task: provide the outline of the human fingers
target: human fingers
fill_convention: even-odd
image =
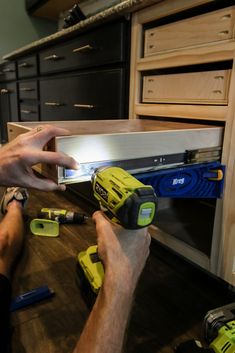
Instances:
[[[66,136],[70,135],[70,131],[66,129],[62,128],[52,125],[47,124],[45,125],[38,125],[36,128],[31,131],[34,138],[34,141],[41,145],[43,147],[48,141],[57,136]]]
[[[41,151],[32,150],[27,156],[26,158],[28,162],[30,165],[34,165],[38,163],[43,163],[62,166],[65,167],[72,169],[79,169],[79,165],[74,158],[71,157],[61,152],[57,152]]]

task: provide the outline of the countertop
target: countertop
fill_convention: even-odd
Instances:
[[[53,44],[62,39],[73,36],[92,26],[101,22],[115,17],[115,16],[128,14],[142,8],[158,2],[163,1],[164,0],[126,0],[105,10],[94,15],[82,21],[75,25],[65,29],[59,31],[51,35],[30,43],[5,55],[2,60],[12,60],[23,55],[25,55],[35,50],[41,49],[49,44]]]

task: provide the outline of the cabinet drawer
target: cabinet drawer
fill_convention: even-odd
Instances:
[[[0,67],[0,82],[3,81],[16,80],[16,66],[14,62],[10,62],[5,64]]]
[[[19,85],[19,97],[21,100],[24,99],[38,99],[37,81],[29,81],[25,82],[20,82]]]
[[[20,106],[20,120],[23,121],[38,121],[39,119],[39,111],[37,103],[29,105],[30,104],[21,103]]]
[[[124,23],[116,23],[111,25],[103,27],[89,33],[84,34],[66,44],[53,47],[40,53],[40,70],[41,74],[76,68],[78,68],[101,65],[109,63],[124,61]]]
[[[143,102],[149,103],[154,102],[158,103],[163,102],[176,103],[221,104],[228,104],[228,97],[229,83],[231,70],[214,70],[212,71],[181,73],[164,75],[155,75],[145,76],[143,80]]]
[[[38,72],[37,65],[37,57],[35,56],[31,56],[20,60],[17,62],[18,72],[18,77],[20,78],[24,78],[28,77],[37,76]]]
[[[233,38],[234,37],[235,7],[230,7],[228,8],[201,15],[191,18],[146,30],[145,33],[145,42],[144,55],[145,57],[153,55],[163,51],[172,50],[185,47],[220,41]]]
[[[98,119],[108,119],[123,118],[124,96],[123,81],[124,69],[115,69],[113,70],[102,70],[98,72],[92,72],[80,74],[76,76],[67,77],[63,77],[41,80],[40,83],[41,120],[75,120]]]

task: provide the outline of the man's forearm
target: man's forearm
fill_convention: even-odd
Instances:
[[[120,353],[122,349],[125,333],[131,307],[132,306],[133,292],[126,282],[120,285],[115,283],[115,279],[106,274],[104,285],[101,289],[97,299],[90,315],[83,331],[74,351],[74,353]]]

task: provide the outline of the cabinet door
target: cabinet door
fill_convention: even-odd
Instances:
[[[7,137],[7,122],[12,121],[18,121],[18,115],[17,94],[17,87],[15,82],[11,83],[1,84],[0,87],[0,121],[1,139],[1,143],[3,143],[7,142],[8,138]]]
[[[125,102],[124,77],[125,69],[115,69],[113,70],[91,71],[74,76],[70,76],[47,79],[42,79],[40,82],[41,120],[77,120],[112,119],[125,118],[124,113]]]

